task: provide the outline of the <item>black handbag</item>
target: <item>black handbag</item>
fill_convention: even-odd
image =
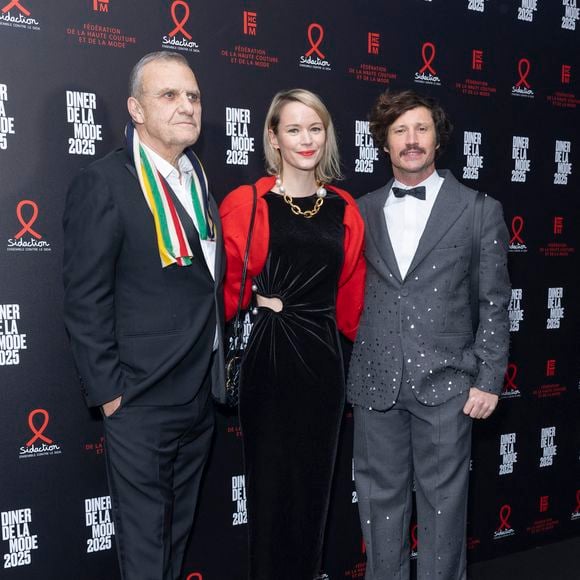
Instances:
[[[226,347],[225,360],[225,404],[231,407],[237,406],[239,399],[239,393],[241,373],[241,368],[244,350],[243,335],[243,330],[244,322],[242,316],[242,304],[247,275],[247,269],[257,203],[257,194],[256,187],[252,185],[253,189],[253,202],[249,228],[244,257],[239,299],[236,314],[232,323],[232,332]]]

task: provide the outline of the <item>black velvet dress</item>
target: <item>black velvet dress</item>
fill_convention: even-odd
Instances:
[[[320,571],[323,538],[345,394],[343,365],[336,323],[335,306],[338,282],[343,260],[343,220],[345,201],[330,191],[317,215],[310,219],[294,214],[280,195],[270,192],[265,197],[269,208],[270,242],[266,265],[254,282],[260,295],[281,298],[283,309],[278,313],[266,307],[260,307],[249,340],[243,365],[239,409],[243,435],[250,548],[250,580],[312,580]],[[293,199],[304,210],[313,208],[315,196]]]

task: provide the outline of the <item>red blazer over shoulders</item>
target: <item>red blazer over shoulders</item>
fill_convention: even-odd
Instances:
[[[364,224],[355,201],[347,192],[333,186],[327,188],[342,197],[346,203],[343,221],[344,227],[344,260],[339,280],[336,307],[337,328],[352,341],[356,334],[363,306],[366,265],[363,255],[364,243]],[[226,273],[224,285],[225,316],[228,320],[234,316],[238,305],[244,255],[252,208],[252,185],[243,185],[230,192],[222,202],[220,209],[226,258]],[[247,276],[242,307],[246,308],[250,302],[252,279],[260,273],[266,261],[269,247],[269,219],[267,202],[262,198],[275,186],[275,177],[270,176],[259,179],[255,184],[258,196],[252,241],[249,255]]]

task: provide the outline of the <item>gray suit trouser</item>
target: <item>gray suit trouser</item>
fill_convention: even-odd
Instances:
[[[412,483],[415,478],[417,513],[417,576],[418,580],[464,580],[466,576],[466,528],[472,419],[465,415],[462,410],[468,396],[466,392],[438,406],[427,406],[418,402],[408,383],[404,380],[396,404],[385,412],[354,406],[354,455],[355,477],[362,531],[366,545],[367,565],[365,580],[408,580],[410,572],[410,537],[409,528],[412,509]]]

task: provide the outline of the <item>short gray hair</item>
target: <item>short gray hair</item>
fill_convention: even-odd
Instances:
[[[142,57],[135,65],[130,73],[129,82],[129,95],[133,97],[139,97],[142,92],[142,76],[144,67],[151,62],[156,61],[166,61],[179,63],[191,69],[191,68],[186,58],[180,53],[165,50],[163,51],[151,52]]]

